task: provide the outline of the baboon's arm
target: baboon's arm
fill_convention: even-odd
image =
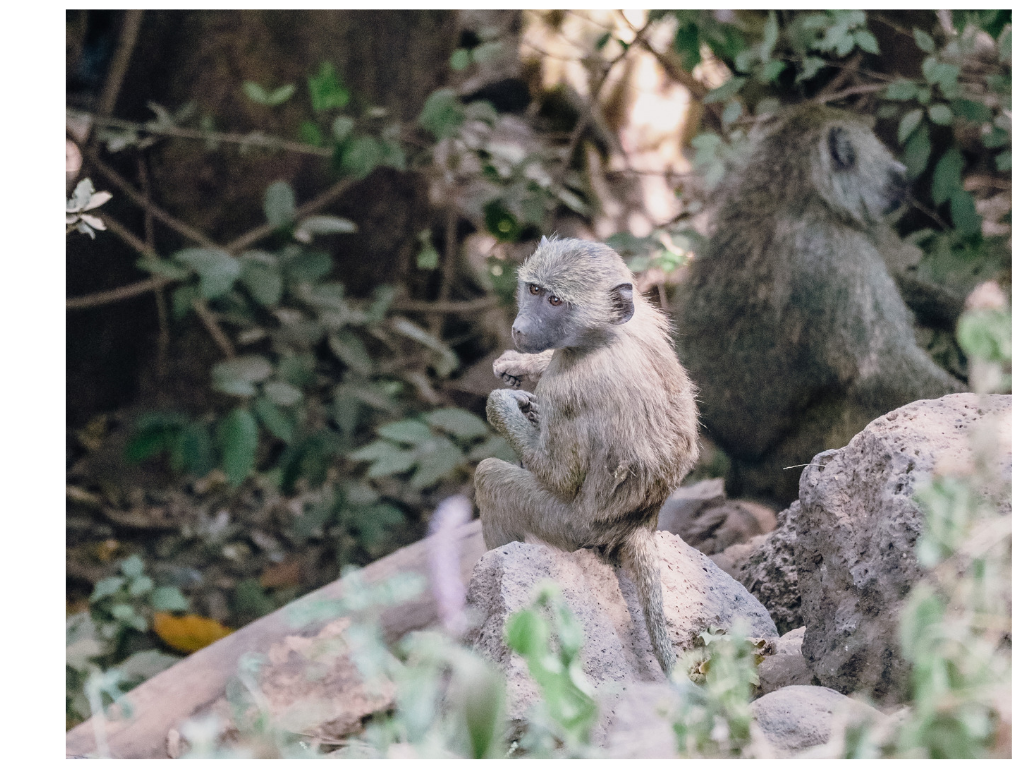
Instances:
[[[493,369],[495,376],[514,389],[518,389],[524,382],[535,385],[547,367],[551,360],[554,350],[549,350],[535,354],[522,353],[512,350],[507,350],[493,363]]]

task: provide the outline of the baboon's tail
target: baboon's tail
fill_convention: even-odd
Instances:
[[[670,675],[676,660],[674,649],[669,639],[664,615],[660,569],[660,564],[653,532],[645,528],[637,528],[623,543],[620,550],[621,561],[632,572],[636,585],[641,606],[656,658],[666,675]]]

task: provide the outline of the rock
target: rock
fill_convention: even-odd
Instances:
[[[909,670],[899,651],[898,627],[906,595],[923,575],[913,549],[925,521],[912,495],[928,480],[937,465],[957,472],[973,466],[972,426],[978,422],[983,402],[974,394],[961,394],[912,403],[873,421],[844,448],[827,456],[820,455],[806,468],[801,479],[799,527],[807,568],[800,567],[801,610],[808,626],[802,651],[820,682],[843,692],[866,690],[879,701],[901,701]],[[1003,416],[1008,430],[1012,396],[992,396],[983,407],[998,419]],[[1011,460],[1008,440],[1005,453],[991,463],[1008,478]]]
[[[710,555],[710,559],[724,571],[733,578],[739,580],[742,567],[747,563],[752,555],[765,543],[769,534],[765,533],[753,537],[747,541],[734,544],[722,551]]]
[[[801,627],[785,634],[777,641],[774,654],[765,658],[757,668],[759,680],[758,695],[762,696],[787,686],[810,685],[815,684],[814,676],[807,662],[802,655],[802,646],[806,627]]]
[[[558,582],[573,613],[585,630],[585,642],[581,654],[582,670],[595,688],[610,682],[620,687],[637,682],[662,682],[666,679],[655,660],[632,580],[619,567],[614,567],[592,550],[583,549],[568,553],[545,546],[515,542],[486,553],[477,564],[468,592],[468,605],[478,616],[477,625],[469,632],[468,641],[501,667],[507,676],[509,714],[514,719],[521,719],[538,693],[522,659],[509,650],[503,638],[504,626],[510,615],[532,603],[539,581],[550,579]],[[737,617],[746,619],[750,637],[774,640],[778,635],[767,611],[743,587],[717,567],[709,558],[667,532],[657,532],[667,629],[677,653],[694,648],[699,634],[709,627],[729,627]]]
[[[801,533],[797,526],[801,503],[797,501],[778,515],[778,526],[747,558],[739,568],[737,579],[766,607],[775,622],[779,632],[786,633],[804,624],[801,612],[801,598],[798,573]]]
[[[670,718],[679,706],[679,695],[669,682],[658,683],[647,682],[632,684],[619,696],[603,696],[599,702],[605,724],[603,737],[598,745],[604,749],[601,758],[623,759],[677,758],[676,738]]]
[[[844,726],[849,717],[882,718],[881,714],[866,704],[849,698],[832,689],[816,686],[794,685],[779,689],[752,702],[751,709],[758,726],[770,745],[775,749],[779,756],[793,756],[804,750],[828,742],[835,728]]]
[[[724,493],[724,480],[716,478],[681,487],[672,493],[666,501],[659,514],[658,529],[668,531],[681,537],[688,544],[709,555],[721,552],[732,545],[748,541],[752,537],[771,531],[776,525],[775,512],[765,505],[745,500],[726,500]]]
[[[702,510],[725,502],[724,480],[720,478],[713,478],[678,488],[672,492],[663,505],[659,513],[657,529],[670,532],[682,537],[689,528],[691,522]]]

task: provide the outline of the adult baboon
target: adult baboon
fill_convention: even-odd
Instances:
[[[494,390],[487,400],[487,419],[510,442],[524,467],[489,458],[479,464],[474,481],[486,547],[495,548],[531,535],[568,551],[594,545],[632,571],[656,658],[667,675],[676,657],[665,626],[657,550],[653,535],[661,505],[694,464],[697,453],[697,417],[693,387],[674,354],[665,317],[636,291],[630,270],[613,250],[602,244],[571,240],[544,240],[519,271],[519,313],[513,326],[513,339],[522,353],[506,352],[495,364],[495,374],[512,384],[540,375],[535,391]]]
[[[900,242],[882,216],[896,208],[905,191],[904,169],[859,118],[819,105],[804,105],[781,115],[776,126],[755,144],[746,163],[727,184],[713,221],[708,249],[694,264],[676,299],[679,354],[701,392],[701,416],[712,438],[733,458],[727,488],[731,494],[762,495],[787,503],[797,496],[800,469],[783,468],[807,463],[823,449],[841,447],[872,419],[906,403],[963,390],[962,384],[935,364],[915,342],[911,318],[880,250]]]

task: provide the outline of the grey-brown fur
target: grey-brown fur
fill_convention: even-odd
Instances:
[[[653,537],[659,510],[668,494],[681,483],[697,458],[697,414],[693,386],[674,354],[666,318],[636,291],[632,292],[632,317],[617,325],[608,320],[620,309],[610,289],[633,283],[632,275],[619,256],[605,245],[574,240],[545,241],[519,271],[521,285],[538,284],[567,302],[572,315],[574,345],[529,355],[509,351],[495,365],[495,373],[511,384],[541,373],[534,393],[495,389],[488,398],[487,419],[512,444],[524,467],[486,458],[475,471],[476,497],[488,549],[532,535],[569,552],[584,546],[600,547],[627,566],[634,575],[656,657],[667,674],[676,660],[663,615],[659,564]]]
[[[810,462],[818,451],[841,447],[872,419],[906,403],[962,390],[962,385],[934,363],[915,341],[910,313],[886,267],[885,243],[900,243],[882,215],[899,200],[903,169],[863,122],[843,112],[814,104],[790,110],[752,149],[750,157],[721,194],[707,252],[696,260],[676,299],[679,354],[701,392],[701,416],[713,439],[733,458],[728,487],[730,494],[764,495],[786,503],[796,497],[801,469],[782,468]]]

